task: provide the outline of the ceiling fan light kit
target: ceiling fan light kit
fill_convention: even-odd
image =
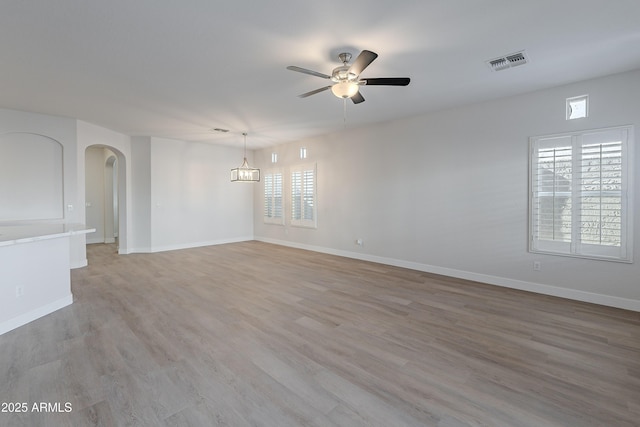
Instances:
[[[332,72],[331,76],[315,71],[295,66],[287,66],[289,70],[303,73],[330,80],[334,83],[333,84],[299,95],[299,97],[304,98],[326,90],[330,89],[335,96],[342,99],[350,98],[354,104],[364,102],[364,98],[359,90],[359,86],[368,85],[407,86],[410,82],[410,78],[406,77],[390,78],[376,78],[360,79],[360,74],[377,58],[378,54],[364,49],[358,56],[351,66],[347,64],[353,56],[349,53],[345,52],[338,55],[339,59],[344,64],[335,68]]]
[[[350,98],[354,96],[358,92],[359,88],[358,84],[355,82],[345,81],[341,81],[331,86],[331,90],[334,95],[340,98]]]

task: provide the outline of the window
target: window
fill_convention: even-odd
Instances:
[[[531,138],[530,191],[530,251],[536,252],[632,262],[632,225],[631,211],[632,203],[630,150],[629,141],[633,141],[633,128],[629,126],[566,134]]]
[[[264,223],[280,224],[284,224],[283,189],[283,176],[282,172],[278,170],[266,171],[264,179]]]
[[[574,97],[566,99],[566,120],[569,120],[587,117],[588,115],[588,95],[584,95],[580,96]]]
[[[291,173],[291,225],[315,228],[317,226],[316,185],[316,164],[292,168]]]

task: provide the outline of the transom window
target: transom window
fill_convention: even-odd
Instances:
[[[588,117],[588,95],[583,95],[581,96],[574,97],[566,99],[566,119],[570,120]]]

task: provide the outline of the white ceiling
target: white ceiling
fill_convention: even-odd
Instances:
[[[347,103],[347,127],[354,127],[404,117],[640,68],[640,0],[508,0],[322,1],[276,0],[272,1],[158,0],[1,0],[0,7],[0,107],[72,117],[130,135],[145,135],[235,145],[242,145],[241,132],[248,132],[248,148],[258,148],[343,129],[343,102],[327,91],[301,100],[297,95],[327,85],[327,80],[287,70],[286,66],[295,65],[328,74],[339,64],[337,53],[349,50],[355,57],[363,48],[379,53],[379,57],[362,73],[362,77],[411,77],[408,87],[362,87],[366,102],[358,105]],[[498,72],[491,72],[484,61],[522,50],[528,53],[530,64]],[[232,130],[227,135],[208,131],[216,127]]]

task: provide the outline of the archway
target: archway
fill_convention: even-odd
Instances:
[[[116,243],[119,252],[123,242],[120,240],[126,237],[126,207],[125,196],[126,192],[125,159],[123,154],[113,147],[102,145],[91,145],[85,149],[85,220],[87,225],[97,230],[94,234],[87,238],[87,243]]]
[[[118,164],[115,155],[110,155],[106,160],[104,170],[104,204],[105,208],[104,213],[104,229],[105,243],[117,243],[118,235],[118,223],[119,219],[118,206]]]
[[[65,218],[64,201],[64,190],[63,147],[60,142],[47,136],[28,132],[11,132],[0,135],[0,185],[0,199],[0,222],[7,221],[60,221]]]

